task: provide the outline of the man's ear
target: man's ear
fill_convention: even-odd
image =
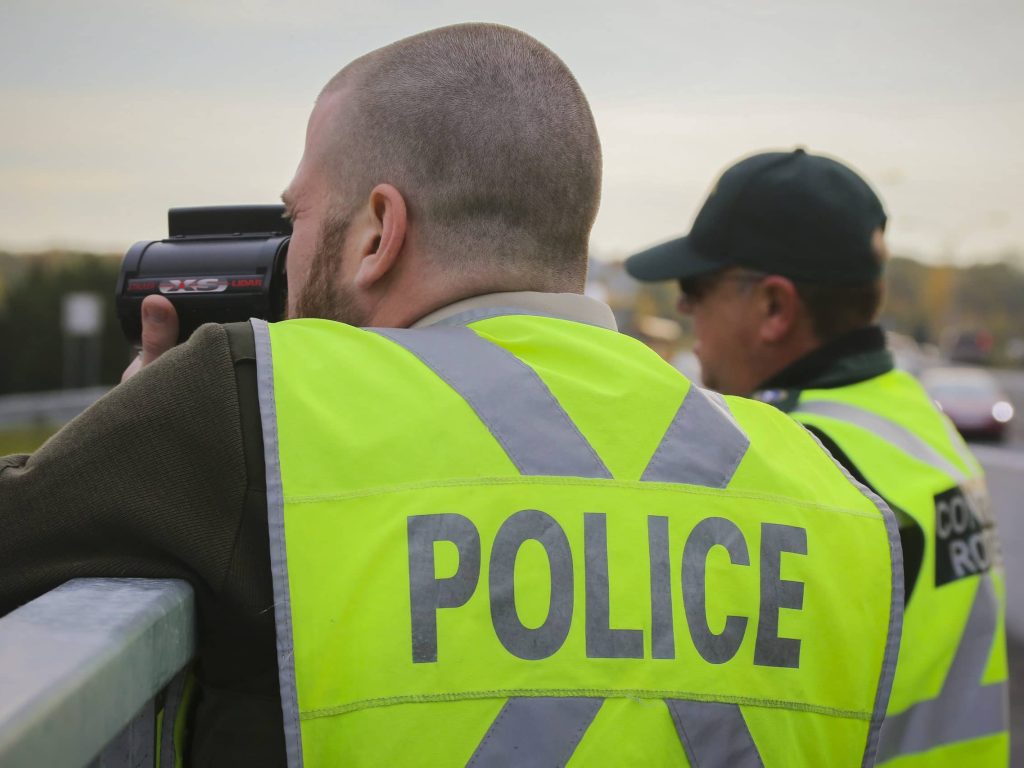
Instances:
[[[803,314],[803,304],[792,281],[779,275],[769,275],[758,284],[758,305],[761,316],[759,332],[762,341],[773,344],[783,341],[791,335]]]
[[[367,210],[367,225],[360,245],[360,263],[355,276],[355,284],[362,289],[370,288],[391,272],[399,262],[407,232],[407,208],[402,194],[391,184],[379,184],[370,192]]]

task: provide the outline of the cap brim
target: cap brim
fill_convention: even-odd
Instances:
[[[627,258],[625,262],[625,268],[628,274],[640,281],[656,281],[684,279],[698,276],[723,269],[729,265],[709,258],[695,251],[689,241],[689,237],[684,236],[653,247]]]

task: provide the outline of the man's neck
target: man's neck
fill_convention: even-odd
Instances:
[[[412,324],[414,328],[448,323],[486,313],[501,314],[502,310],[521,314],[533,314],[557,317],[613,330],[617,329],[615,318],[607,305],[592,298],[574,293],[555,293],[531,291],[511,291],[484,294],[459,300],[430,312]]]
[[[757,393],[782,390],[793,391],[814,388],[829,388],[856,383],[892,370],[894,366],[891,354],[886,350],[884,332],[877,325],[854,330],[829,341],[796,360],[762,382],[754,396],[761,400]]]

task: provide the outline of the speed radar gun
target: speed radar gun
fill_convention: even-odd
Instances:
[[[116,308],[125,337],[134,345],[141,341],[141,303],[148,294],[165,295],[175,307],[180,322],[179,342],[186,340],[201,324],[245,321],[252,317],[273,321],[284,318],[287,296],[285,260],[292,227],[281,205],[171,208],[168,213],[169,236],[162,240],[136,242],[124,256],[116,290]]]

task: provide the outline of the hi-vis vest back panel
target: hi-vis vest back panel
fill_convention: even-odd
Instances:
[[[950,423],[934,406],[920,384],[905,372],[893,371],[857,384],[831,389],[803,391],[792,416],[829,436],[884,498],[910,515],[922,530],[925,546],[921,569],[907,605],[900,657],[879,753],[879,762],[891,766],[1007,766],[1009,756],[1004,577],[983,472]]]
[[[290,766],[444,766],[858,766],[871,764],[895,665],[902,610],[902,570],[895,522],[889,509],[855,485],[797,424],[765,405],[716,397],[695,387],[637,341],[604,329],[552,318],[504,313],[442,328],[362,330],[315,319],[255,326],[268,478],[268,496],[283,707]]]

